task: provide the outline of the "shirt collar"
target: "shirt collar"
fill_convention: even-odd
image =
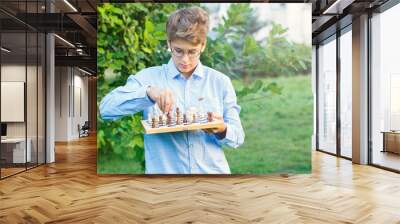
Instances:
[[[168,63],[168,76],[172,78],[176,78],[177,77],[181,74],[177,68],[176,67],[172,59],[173,58],[171,58]],[[197,66],[192,75],[197,76],[195,77],[203,78],[204,76],[204,69],[202,63],[199,61]]]

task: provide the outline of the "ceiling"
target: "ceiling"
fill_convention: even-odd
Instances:
[[[352,23],[353,17],[356,17],[363,13],[372,12],[390,0],[311,0],[312,4],[312,30],[313,44],[316,44],[320,42],[335,33],[337,29],[341,29]]]
[[[116,2],[108,0],[47,0],[47,5],[45,0],[0,0],[0,18],[2,31],[14,33],[24,31],[26,27],[42,32],[55,32],[60,38],[55,38],[56,52],[56,65],[72,65],[79,66],[96,74],[96,40],[97,18],[96,7],[97,3]],[[353,17],[359,14],[378,7],[389,0],[278,0],[266,0],[257,2],[282,3],[312,3],[312,35],[314,44],[320,41],[336,32],[337,27],[349,25]],[[10,34],[7,38],[18,40]],[[126,0],[118,2],[136,2]],[[169,2],[168,0],[157,2]],[[28,54],[32,50],[28,49]]]
[[[70,65],[77,66],[95,75],[97,69],[96,60],[96,33],[97,25],[96,0],[46,0],[28,0],[0,0],[0,14],[1,28],[3,35],[3,45],[13,50],[7,55],[9,59],[16,58],[27,55],[29,59],[34,55],[37,47],[30,44],[27,45],[27,52],[25,52],[25,35],[17,35],[21,32],[25,32],[26,28],[30,31],[35,32],[53,32],[57,35],[55,39],[55,44],[56,66]],[[28,33],[28,41],[31,39]]]

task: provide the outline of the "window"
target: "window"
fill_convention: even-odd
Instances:
[[[318,129],[318,147],[320,150],[332,153],[336,153],[336,44],[335,37],[333,37],[332,40],[326,43],[319,46],[318,51],[318,87],[319,91],[318,96],[318,112],[319,116]]]
[[[400,134],[391,133],[391,131],[400,131],[400,66],[399,59],[400,46],[399,42],[400,38],[400,34],[396,28],[400,19],[400,6],[399,4],[381,13],[374,15],[371,20],[372,38],[372,53],[371,57],[372,61],[371,86],[371,111],[372,163],[381,166],[397,170],[400,170]]]
[[[340,119],[341,123],[340,140],[341,145],[340,150],[342,156],[350,158],[352,157],[352,36],[351,27],[348,27],[351,29],[340,36]]]
[[[18,21],[10,15],[0,12],[0,17],[11,22],[2,24],[0,32],[0,43],[1,51],[0,64],[1,98],[8,99],[8,102],[2,101],[0,109],[2,115],[1,119],[1,123],[5,130],[2,131],[2,140],[0,146],[0,178],[4,178],[45,163],[45,62],[46,55],[45,50],[45,35],[37,30],[28,27],[22,22]],[[20,14],[27,13],[36,13],[40,11],[44,1],[27,2],[25,1],[9,1],[7,2],[1,2],[0,6],[18,6]],[[10,110],[11,106],[19,109]]]

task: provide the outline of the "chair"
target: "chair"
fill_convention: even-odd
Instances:
[[[84,125],[81,128],[79,124],[78,125],[79,138],[83,137],[87,137],[89,134],[90,125],[89,121],[85,121]]]

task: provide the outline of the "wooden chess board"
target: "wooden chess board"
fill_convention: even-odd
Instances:
[[[162,133],[177,132],[193,130],[197,130],[204,129],[220,127],[222,124],[223,126],[223,121],[218,120],[210,122],[202,123],[182,124],[178,125],[174,125],[168,126],[166,125],[154,128],[152,128],[152,126],[150,122],[146,120],[142,120],[141,122],[145,130],[146,135],[147,134],[155,134]]]

